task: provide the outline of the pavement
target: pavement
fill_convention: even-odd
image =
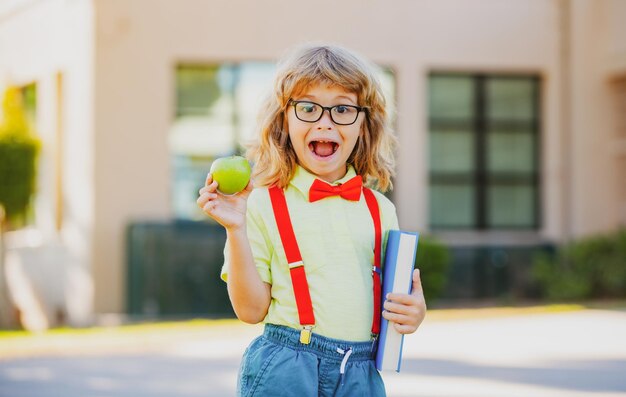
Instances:
[[[626,397],[626,309],[583,309],[569,310],[491,310],[431,311],[417,333],[405,337],[403,366],[400,373],[383,373],[389,397]],[[248,343],[263,329],[234,321],[206,322],[190,326],[174,326],[135,331],[118,327],[96,331],[26,337],[0,338],[0,397],[96,397],[233,396],[240,357]]]

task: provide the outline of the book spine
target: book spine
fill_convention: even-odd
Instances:
[[[419,235],[414,233],[391,230],[389,234],[386,247],[383,275],[382,297],[383,301],[389,292],[403,293],[410,293],[412,285],[412,274]],[[399,372],[401,365],[404,336],[396,331],[387,319],[381,318],[381,331],[376,361],[376,365],[379,370],[386,370],[390,369]]]

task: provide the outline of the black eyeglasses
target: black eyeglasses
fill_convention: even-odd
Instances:
[[[338,125],[350,125],[356,122],[357,119],[360,112],[368,110],[366,107],[362,107],[350,105],[337,105],[330,107],[325,107],[317,103],[309,101],[298,101],[290,100],[289,105],[294,107],[296,117],[301,121],[313,123],[319,121],[322,117],[325,110],[329,112],[331,120]]]

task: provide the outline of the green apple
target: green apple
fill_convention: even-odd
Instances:
[[[210,172],[213,178],[218,184],[218,189],[221,193],[229,195],[238,193],[246,187],[250,179],[251,168],[248,162],[244,157],[238,156],[230,156],[228,157],[218,158],[211,164]]]

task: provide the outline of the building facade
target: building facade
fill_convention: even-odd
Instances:
[[[398,170],[393,193],[402,228],[433,234],[451,247],[519,247],[557,244],[590,234],[611,231],[626,224],[626,4],[619,0],[457,0],[341,1],[322,0],[307,8],[286,1],[144,0],[10,0],[0,4],[0,88],[13,84],[36,91],[35,124],[44,144],[40,167],[35,224],[46,236],[57,236],[91,273],[95,284],[95,313],[124,312],[127,306],[127,256],[125,234],[127,224],[140,220],[197,219],[194,194],[213,157],[236,151],[239,143],[249,136],[260,96],[270,83],[274,61],[291,46],[308,41],[335,43],[356,50],[381,66],[381,75],[392,105],[399,144],[397,155]]]

